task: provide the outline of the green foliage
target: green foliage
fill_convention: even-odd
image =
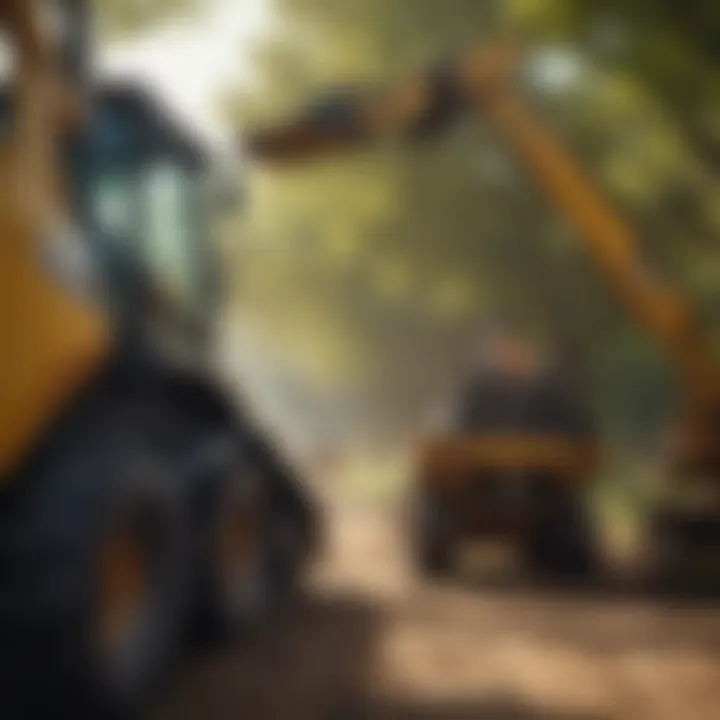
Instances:
[[[150,24],[198,9],[203,4],[197,0],[90,0],[90,4],[97,18],[101,31],[106,34],[118,34],[132,32],[146,27]]]
[[[567,370],[584,384],[606,426],[627,438],[645,439],[644,428],[657,428],[670,403],[669,371],[660,352],[643,342],[578,241],[489,130],[477,123],[463,123],[447,138],[410,153],[392,146],[280,175],[258,170],[252,178],[251,213],[244,226],[239,259],[247,273],[236,301],[252,312],[288,356],[301,358],[318,383],[337,383],[370,397],[377,416],[406,424],[461,367],[464,349],[481,320],[497,317],[512,319],[566,361]],[[647,257],[699,305],[701,313],[710,320],[719,304],[717,177],[720,153],[717,39],[720,4],[602,0],[509,0],[505,3],[462,0],[277,0],[278,32],[258,51],[259,93],[235,100],[231,107],[241,125],[279,117],[330,84],[386,81],[501,31],[516,31],[560,58],[564,52],[579,79],[560,90],[535,82],[533,93],[544,119],[567,141],[618,208],[639,229]]]

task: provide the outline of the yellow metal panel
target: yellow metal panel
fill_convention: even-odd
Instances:
[[[541,471],[552,472],[567,478],[571,482],[586,477],[596,469],[598,461],[598,448],[595,443],[561,436],[488,435],[480,437],[462,437],[433,440],[425,443],[420,450],[420,469],[422,476],[430,481],[453,482],[463,480],[468,474],[490,470]]]
[[[5,220],[0,243],[0,482],[27,455],[33,444],[55,419],[59,411],[92,376],[107,353],[109,336],[106,319],[88,303],[82,301],[60,286],[46,266],[43,250],[31,227],[23,227],[18,214],[8,207],[6,194],[0,201],[0,220]]]
[[[64,199],[62,166],[58,150],[67,129],[61,111],[60,92],[64,87],[51,38],[43,31],[42,4],[23,0],[3,0],[0,4],[0,23],[11,38],[18,62],[17,75],[13,78],[14,122],[0,149],[0,484],[7,479],[82,386],[90,380],[108,352],[109,326],[102,313],[82,293],[77,280],[82,281],[84,269],[73,270],[79,244],[64,232],[67,204]]]

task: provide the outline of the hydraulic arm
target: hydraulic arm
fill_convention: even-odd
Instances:
[[[683,377],[686,393],[686,405],[680,452],[683,464],[690,462],[720,469],[720,452],[715,441],[720,413],[720,370],[706,340],[696,326],[691,309],[683,297],[662,283],[648,268],[641,253],[640,244],[630,225],[618,215],[557,138],[537,121],[514,90],[512,80],[520,64],[521,55],[512,44],[500,43],[473,49],[449,65],[417,75],[391,89],[374,93],[355,93],[347,90],[320,101],[294,120],[255,134],[250,140],[250,150],[258,160],[272,164],[295,163],[326,153],[357,146],[384,134],[415,139],[439,132],[460,113],[478,110],[531,173],[555,205],[572,222],[589,252],[630,312],[672,356]]]

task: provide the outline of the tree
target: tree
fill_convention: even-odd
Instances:
[[[91,6],[97,16],[100,29],[104,34],[113,34],[133,32],[157,22],[199,9],[203,5],[197,0],[91,0]]]
[[[323,164],[281,179],[269,174],[254,184],[255,208],[245,244],[254,248],[251,271],[266,276],[266,293],[239,299],[261,309],[279,344],[288,337],[274,312],[300,296],[317,333],[296,332],[297,343],[312,336],[312,353],[336,352],[323,371],[373,391],[379,415],[396,406],[395,387],[411,417],[417,405],[406,398],[428,393],[459,368],[462,346],[483,316],[510,317],[544,343],[565,350],[611,425],[620,411],[606,402],[614,385],[620,393],[634,382],[649,387],[643,398],[667,396],[667,375],[661,355],[648,350],[571,232],[487,128],[463,123],[449,138],[410,154],[394,147]],[[503,4],[456,0],[277,0],[282,29],[258,56],[260,94],[234,108],[244,123],[280,116],[328,85],[358,81],[384,82],[506,28],[521,32],[546,48],[546,55],[571,64],[579,79],[558,90],[535,74],[534,99],[545,121],[563,137],[616,205],[638,227],[649,259],[709,314],[718,306],[716,181],[717,49],[712,40],[720,12],[693,2],[688,13],[671,2],[640,3],[557,0],[512,0]],[[339,349],[352,346],[352,364]],[[297,327],[300,315],[291,313],[287,323]],[[626,351],[612,354],[606,348],[620,344]],[[332,331],[334,341],[318,341]],[[634,379],[623,375],[634,366]]]

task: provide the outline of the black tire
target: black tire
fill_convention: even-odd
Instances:
[[[687,561],[691,554],[687,536],[682,530],[680,524],[668,515],[664,514],[655,520],[651,535],[651,553],[650,584],[655,589],[663,591],[674,591],[685,588],[688,583],[688,566]]]
[[[273,601],[268,568],[270,555],[269,528],[270,508],[262,476],[253,464],[239,458],[229,472],[217,480],[209,515],[202,531],[204,538],[199,567],[200,578],[198,592],[198,631],[201,639],[217,642],[236,638],[256,629],[268,615]],[[241,547],[236,558],[225,548],[225,537],[237,530],[247,531],[251,550],[246,556]],[[244,529],[238,524],[248,524]]]
[[[650,537],[652,545],[649,554],[652,559],[650,577],[651,585],[656,589],[673,593],[688,594],[708,594],[714,596],[720,591],[720,576],[717,571],[717,558],[720,554],[720,519],[713,517],[702,518],[683,516],[672,511],[657,513]]]
[[[309,509],[296,502],[284,502],[275,505],[270,523],[270,532],[269,573],[276,602],[280,605],[285,605],[294,597],[299,586],[302,573],[312,556],[316,546],[315,527],[316,522]]]
[[[552,498],[542,510],[534,529],[530,533],[527,540],[526,555],[530,565],[533,569],[557,579],[566,579],[577,580],[589,578],[597,568],[597,555],[595,537],[591,517],[583,497],[575,494],[563,494]]]
[[[438,578],[450,576],[454,569],[454,547],[451,523],[441,503],[429,493],[421,491],[414,497],[411,519],[411,534],[412,550],[417,568],[425,577]]]
[[[105,414],[101,422],[87,422],[75,430],[22,480],[0,512],[0,681],[8,686],[2,693],[4,718],[47,717],[50,710],[55,717],[104,718],[127,713],[136,708],[170,664],[181,639],[185,609],[187,526],[182,493],[159,455],[135,429],[107,422]],[[100,621],[106,605],[102,590],[112,554],[107,554],[108,541],[118,533],[132,537],[143,564],[141,590],[128,627],[123,627],[113,644],[104,643]]]
[[[275,605],[278,610],[294,598],[299,587],[302,572],[319,550],[320,537],[319,518],[316,506],[302,481],[289,466],[279,445],[267,441],[255,443],[253,458],[261,472],[269,493],[270,511],[268,517],[268,535],[269,543],[268,570]]]

